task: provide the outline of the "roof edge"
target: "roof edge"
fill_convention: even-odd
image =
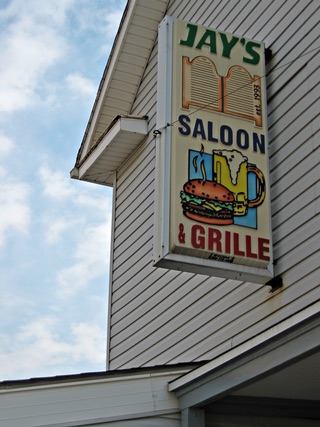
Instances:
[[[96,145],[96,141],[100,136],[100,129],[97,136],[96,134],[100,123],[100,114],[108,98],[110,85],[112,84],[117,67],[122,55],[123,47],[128,41],[131,26],[135,25],[135,18],[139,19],[138,7],[146,7],[145,0],[128,0],[115,37],[98,89],[80,147],[77,154],[75,165],[76,168],[90,149],[90,145],[94,138]],[[168,8],[169,0],[161,0],[156,5],[156,9],[161,15],[161,20],[158,14],[157,19],[152,22],[159,24],[165,15]],[[129,107],[126,111],[119,109],[119,114],[130,114],[131,109]],[[157,36],[157,28],[153,28],[154,36],[153,44]],[[148,55],[146,51],[144,59],[147,61]],[[150,53],[152,49],[151,44],[148,48]],[[117,113],[116,111],[113,115],[114,117]],[[143,77],[141,73],[140,80]],[[151,6],[147,3],[148,7]]]
[[[79,150],[77,156],[75,166],[79,164],[82,153],[88,136],[90,132],[91,125],[93,121],[94,115],[96,114],[97,108],[100,98],[107,76],[110,67],[115,55],[116,49],[119,43],[122,44],[119,41],[121,37],[121,33],[123,32],[122,38],[125,36],[126,32],[125,26],[125,22],[128,18],[129,14],[129,4],[135,3],[138,0],[128,0],[124,10],[117,32],[109,55],[107,63],[104,69],[103,73],[97,92],[95,99],[89,118]]]
[[[37,387],[49,386],[58,385],[56,386],[80,382],[86,382],[102,380],[109,380],[124,377],[136,376],[177,372],[178,375],[194,369],[204,364],[204,362],[193,362],[189,363],[181,363],[170,365],[159,365],[151,367],[139,367],[127,369],[120,369],[105,371],[89,372],[85,373],[61,375],[44,377],[38,377],[27,379],[7,380],[0,382],[0,394],[5,391],[14,390],[22,388]]]

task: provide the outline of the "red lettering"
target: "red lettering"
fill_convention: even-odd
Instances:
[[[245,252],[240,250],[239,245],[239,235],[238,233],[234,233],[233,237],[234,243],[234,254],[237,255],[241,256],[245,256]]]
[[[212,251],[222,252],[222,248],[221,239],[222,235],[220,231],[218,229],[210,228],[208,230],[208,248],[211,252]],[[214,250],[214,245],[216,247]]]
[[[226,231],[225,234],[225,252],[228,254],[232,253],[231,252],[231,233],[228,231]]]
[[[206,228],[198,223],[191,226],[191,246],[196,249],[207,250],[211,252],[230,255],[231,254],[235,256],[244,257],[266,261],[270,261],[270,257],[269,240],[261,237],[257,239],[257,249],[254,249],[255,245],[255,241],[251,235],[246,235],[242,237],[239,233],[234,233],[227,230],[219,231],[221,230],[211,227]],[[180,225],[180,232],[183,231],[181,224]]]
[[[204,238],[205,232],[205,228],[200,225],[193,225],[191,229],[191,243],[194,248],[199,249],[205,249],[205,236]]]
[[[258,258],[262,260],[268,261],[270,260],[269,251],[269,240],[264,238],[258,238]]]
[[[246,235],[245,237],[246,241],[246,256],[252,258],[257,258],[257,254],[252,252],[251,243],[251,237],[250,235]]]

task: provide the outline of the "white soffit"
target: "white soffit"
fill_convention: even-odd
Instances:
[[[107,130],[103,133],[97,142],[87,154],[71,172],[71,178],[104,185],[109,186],[113,186],[113,174],[120,166],[136,149],[144,139],[148,133],[147,117],[125,116],[118,116],[111,124]]]
[[[133,103],[157,36],[159,25],[166,11],[168,0],[129,0],[126,7],[109,59],[102,77],[96,98],[86,130],[77,157],[75,168],[79,168],[79,164],[81,164],[93,147],[96,146],[102,135],[110,125],[116,116],[130,114]]]

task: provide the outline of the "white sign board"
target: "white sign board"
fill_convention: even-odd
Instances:
[[[264,49],[261,42],[167,17],[160,23],[159,34],[157,126],[155,134],[157,149],[156,202],[155,223],[154,260],[156,266],[264,283],[273,278],[267,130]]]

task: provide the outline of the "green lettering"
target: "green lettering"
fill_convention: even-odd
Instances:
[[[256,65],[259,63],[260,59],[260,53],[253,49],[262,47],[260,45],[260,44],[255,42],[249,41],[246,45],[245,47],[246,51],[250,56],[251,54],[251,58],[245,57],[243,57],[243,61],[251,64]]]
[[[197,49],[201,49],[203,47],[201,46],[206,46],[210,47],[210,52],[212,53],[216,53],[216,34],[215,32],[210,30],[206,30],[205,32],[196,46]]]
[[[220,33],[220,35],[223,46],[222,56],[227,57],[225,58],[230,58],[230,54],[232,49],[238,41],[239,39],[238,37],[232,36],[231,40],[229,41],[228,41],[227,37],[224,33]]]
[[[188,30],[189,28],[187,39],[185,40],[180,40],[180,44],[183,45],[187,46],[192,47],[194,43],[197,31],[198,26],[191,24],[187,24]]]

